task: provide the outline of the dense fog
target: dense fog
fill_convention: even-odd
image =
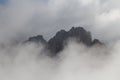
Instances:
[[[119,42],[120,34],[120,4],[120,0],[0,0],[0,80],[120,80],[120,76],[119,75],[120,71],[119,67],[120,67],[120,40]],[[106,44],[103,46],[99,45],[95,45],[91,47],[88,47],[81,43],[77,43],[77,42],[71,39],[67,41],[68,43],[61,52],[59,52],[57,56],[53,57],[46,55],[51,53],[45,49],[45,45],[41,44],[38,45],[33,43],[25,44],[22,43],[31,36],[39,35],[40,34],[44,36],[46,40],[50,39],[56,32],[62,29],[68,30],[73,26],[81,26],[92,33],[92,38],[97,38]]]

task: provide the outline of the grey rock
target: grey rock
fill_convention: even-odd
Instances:
[[[52,54],[51,55],[53,56],[58,54],[56,53],[58,53],[63,50],[66,42],[69,38],[75,38],[76,39],[78,43],[82,43],[89,47],[94,46],[92,45],[98,44],[102,45],[102,41],[101,43],[98,39],[94,39],[92,42],[92,37],[90,32],[85,30],[83,27],[72,27],[69,31],[61,30],[57,32],[55,36],[51,38],[48,42],[44,39],[42,35],[34,36],[35,37],[31,37],[26,41],[28,42],[32,42],[45,44],[46,45],[46,49],[48,49]]]

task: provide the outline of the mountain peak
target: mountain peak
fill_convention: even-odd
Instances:
[[[85,30],[83,27],[72,27],[69,31],[61,30],[57,32],[55,36],[51,38],[48,42],[44,39],[42,35],[34,36],[35,37],[30,37],[27,41],[31,42],[35,42],[36,43],[40,42],[46,45],[47,47],[46,48],[52,52],[50,53],[54,53],[51,55],[56,55],[56,54],[64,49],[65,42],[70,38],[74,38],[78,40],[77,41],[80,43],[86,44],[85,45],[90,47],[91,46],[95,45],[96,44],[102,44],[98,39],[94,39],[92,42],[92,37],[90,32]]]
[[[32,42],[39,43],[43,43],[43,44],[47,43],[45,39],[44,39],[42,35],[38,35],[36,36],[31,37],[25,42]]]

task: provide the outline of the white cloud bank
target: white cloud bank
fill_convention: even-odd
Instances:
[[[73,26],[82,26],[89,30],[93,33],[93,36],[100,39],[104,41],[112,41],[118,39],[119,39],[120,32],[119,34],[120,12],[120,5],[119,7],[120,1],[118,0],[9,0],[7,5],[3,6],[0,6],[0,33],[1,39],[0,37],[0,42],[4,42],[6,39],[6,42],[12,39],[16,39],[20,40],[22,37],[22,39],[26,39],[26,37],[39,34],[42,34],[48,39],[55,34],[58,30],[63,29],[68,29]]]
[[[120,72],[120,68],[119,70],[120,65],[119,58],[120,53],[119,55],[120,49],[119,51],[120,43],[118,42],[114,45],[113,46],[108,48],[106,47],[95,46],[90,48],[84,46],[84,45],[76,43],[77,42],[71,41],[59,55],[60,56],[52,58],[44,55],[42,53],[47,54],[42,50],[44,49],[42,45],[40,46],[33,44],[21,45],[13,46],[8,46],[5,48],[1,48],[0,51],[0,80],[119,80],[120,78],[119,74]]]
[[[112,41],[119,40],[120,30],[120,26],[119,28],[120,22],[120,4],[120,0],[9,0],[8,4],[6,5],[0,5],[0,44],[3,43],[8,43],[12,41],[20,40],[24,40],[28,37],[33,35],[42,34],[48,39],[49,38],[55,34],[56,32],[62,28],[67,30],[73,26],[82,26],[89,30],[93,33],[93,37],[98,38],[99,38],[104,41]],[[87,48],[81,44],[82,45],[79,45],[73,42],[71,42],[61,53],[58,58],[50,58],[44,55],[42,55],[42,53],[46,54],[46,53],[42,51],[43,47],[32,44],[27,45],[5,46],[0,46],[0,80],[118,80],[120,79],[119,74],[120,73],[119,69],[120,65],[119,58],[120,53],[119,49],[120,45],[120,42],[114,42],[116,43],[112,45],[112,47],[105,48],[107,47],[97,47]]]

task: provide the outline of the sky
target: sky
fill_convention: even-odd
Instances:
[[[10,0],[4,1],[6,0],[0,0],[0,80],[120,80],[120,40],[119,42],[120,36],[120,0]],[[55,57],[50,57],[45,54],[53,54],[47,51],[44,44],[37,45],[33,43],[25,44],[9,45],[10,43],[18,41],[25,41],[28,37],[33,36],[40,34],[44,36],[47,40],[53,36],[54,36],[56,32],[62,29],[69,30],[73,26],[83,26],[86,30],[91,31],[93,38],[97,38],[104,42],[115,42],[114,44],[108,45],[95,45],[91,47],[87,47],[84,45],[73,40],[68,40],[67,44],[65,45],[63,50]],[[1,45],[5,43],[7,45]]]
[[[120,4],[119,6],[120,2],[119,0],[6,0],[0,0],[0,38],[1,36],[0,41],[1,43],[16,40],[26,40],[28,37],[33,36],[40,34],[44,36],[47,40],[53,36],[54,36],[56,32],[62,29],[68,30],[73,26],[77,27],[78,26],[84,27],[84,28],[92,33],[93,38],[97,38],[103,41],[104,42],[109,42],[119,40],[120,36]]]
[[[8,1],[6,0],[0,0],[0,4],[4,4],[3,5]]]

